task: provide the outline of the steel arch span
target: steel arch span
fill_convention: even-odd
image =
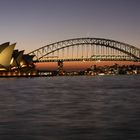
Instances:
[[[101,60],[107,60],[112,61],[116,60],[131,61],[140,61],[140,49],[128,44],[113,40],[101,38],[74,38],[76,39],[71,39],[58,42],[50,44],[35,50],[29,53],[30,55],[34,55],[34,62],[38,62],[61,61],[81,61],[86,60],[84,61]]]

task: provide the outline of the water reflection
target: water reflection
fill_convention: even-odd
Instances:
[[[0,140],[9,140],[13,139],[22,140],[82,140],[122,140],[126,139],[133,140],[140,140],[140,133],[139,135],[140,128],[140,95],[139,97],[140,89],[139,84],[140,76],[108,76],[88,77],[84,76],[80,77],[59,77],[37,78],[20,78],[4,79],[0,79],[0,89],[1,87],[0,96]]]

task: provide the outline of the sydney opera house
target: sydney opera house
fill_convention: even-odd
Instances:
[[[10,42],[6,42],[6,43],[0,45],[0,76],[25,76],[34,75],[36,74],[33,62],[32,61],[32,60],[34,56],[28,55],[29,54],[24,54],[24,51],[20,51],[15,49],[16,43],[14,44],[10,44]]]

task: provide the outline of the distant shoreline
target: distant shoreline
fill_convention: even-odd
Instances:
[[[96,75],[38,75],[34,76],[36,75],[32,76],[0,76],[0,78],[31,78],[44,77],[72,77],[77,76],[75,77],[84,76],[92,77],[101,76],[122,76],[126,75],[130,76],[135,75],[135,76],[140,75],[140,74],[100,74]]]

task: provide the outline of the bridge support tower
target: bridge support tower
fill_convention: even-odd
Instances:
[[[63,61],[59,60],[58,63],[58,75],[63,75],[64,74],[63,69]]]

